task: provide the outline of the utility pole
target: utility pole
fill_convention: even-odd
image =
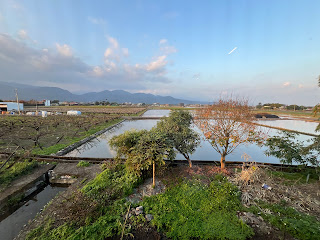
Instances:
[[[18,108],[18,112],[20,116],[20,108],[19,104],[18,95],[17,89],[15,89],[16,95],[16,99]]]

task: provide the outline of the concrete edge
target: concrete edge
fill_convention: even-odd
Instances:
[[[123,120],[115,124],[97,132],[88,137],[85,138],[63,149],[52,155],[58,156],[62,156],[70,152],[84,144],[100,135],[127,120],[125,119],[123,119]]]

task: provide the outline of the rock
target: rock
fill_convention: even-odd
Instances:
[[[143,213],[143,206],[138,206],[140,207],[136,207],[135,212],[136,215],[139,215]]]
[[[153,215],[149,214],[146,214],[145,217],[148,222],[152,220],[154,218]]]

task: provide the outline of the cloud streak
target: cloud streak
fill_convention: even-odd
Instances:
[[[229,55],[233,53],[237,48],[236,46],[235,48],[231,50],[228,54]]]

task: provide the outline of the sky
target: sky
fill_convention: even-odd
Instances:
[[[21,83],[39,86],[59,87],[78,94],[87,92],[122,89],[133,93],[140,92],[192,100],[211,102],[224,95],[247,97],[252,104],[277,102],[287,104],[314,105],[320,102],[320,90],[317,86],[317,80],[320,73],[320,1],[316,0],[252,0],[166,1],[118,0],[112,1],[46,0],[30,0],[26,1],[10,0],[0,0],[0,81]]]

